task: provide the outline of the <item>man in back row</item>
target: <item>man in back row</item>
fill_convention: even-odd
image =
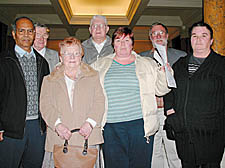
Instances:
[[[107,25],[107,21],[105,17],[105,16],[100,15],[96,15],[92,17],[89,29],[89,31],[91,35],[91,37],[83,42],[82,44],[84,51],[83,61],[88,64],[90,64],[96,61],[99,57],[103,57],[113,53],[114,50],[113,49],[111,43],[111,39],[107,34],[109,30],[109,26]]]
[[[158,118],[160,122],[160,127],[154,138],[153,156],[152,159],[152,168],[181,168],[181,164],[180,160],[177,155],[175,144],[175,142],[167,139],[166,134],[166,133],[163,129],[165,117],[164,114],[163,102],[163,98],[161,98],[157,97],[158,110],[157,111]],[[155,44],[161,45],[166,47],[168,61],[171,66],[181,57],[187,56],[186,55],[186,53],[182,51],[171,48],[167,48],[168,32],[168,30],[166,26],[161,23],[157,22],[153,23],[149,32],[149,36],[153,46],[152,50],[140,53],[141,56],[144,56],[153,58],[155,49]]]
[[[51,73],[55,66],[59,61],[58,52],[54,50],[50,49],[46,47],[47,43],[47,40],[49,36],[49,29],[46,25],[38,23],[35,23],[35,38],[33,46],[34,49],[47,60],[47,61],[49,65],[50,71]]]

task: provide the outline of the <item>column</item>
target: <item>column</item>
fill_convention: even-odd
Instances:
[[[214,50],[216,52],[220,54],[225,56],[225,0],[203,0],[204,6],[204,21],[209,24],[212,28],[214,33],[214,42],[212,47]]]

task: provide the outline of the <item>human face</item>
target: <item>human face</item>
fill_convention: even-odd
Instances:
[[[114,41],[114,49],[117,57],[121,57],[125,58],[130,56],[133,48],[132,41],[129,35],[125,36],[124,35],[119,38],[115,38]]]
[[[26,51],[29,52],[31,51],[31,46],[33,42],[35,33],[33,25],[31,21],[25,18],[22,18],[16,22],[16,34],[13,30],[12,33],[13,37],[17,45]]]
[[[60,52],[61,56],[60,57],[61,61],[65,66],[65,68],[75,68],[79,67],[81,60],[81,51],[79,46],[77,45],[72,45],[70,46],[65,46],[61,48]]]
[[[205,27],[203,26],[197,26],[199,27],[194,27],[191,34],[191,45],[193,49],[193,52],[196,53],[205,53],[210,51],[210,48],[213,42],[213,39],[211,39],[210,31]]]
[[[44,48],[47,44],[47,40],[49,36],[48,31],[47,33],[47,28],[43,27],[36,27],[35,30],[36,34],[35,32],[35,36],[34,45],[35,49],[39,50],[39,51]]]
[[[89,27],[89,31],[92,36],[93,40],[97,43],[99,43],[103,42],[106,38],[106,34],[108,33],[109,29],[110,28],[106,25],[105,24],[104,20],[102,18],[96,17],[98,18],[95,18],[93,22],[92,21],[92,25]]]
[[[154,46],[155,43],[161,45],[165,46],[167,45],[168,35],[166,32],[165,28],[163,26],[159,25],[156,25],[152,27],[151,31],[150,38]]]

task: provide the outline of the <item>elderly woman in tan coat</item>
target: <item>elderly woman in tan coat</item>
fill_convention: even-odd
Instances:
[[[69,140],[70,145],[76,145],[83,146],[84,140],[88,138],[89,142],[89,145],[98,147],[98,145],[103,143],[103,139],[100,125],[104,111],[104,96],[97,72],[89,66],[81,61],[83,54],[83,50],[80,41],[72,37],[64,39],[59,45],[60,49],[60,57],[62,64],[49,75],[44,78],[41,91],[40,102],[40,109],[43,117],[47,125],[48,124],[45,151],[45,157],[43,163],[43,167],[54,167],[54,163],[52,155],[54,144],[63,144],[65,140]],[[80,128],[79,134],[73,134],[69,131],[76,128]]]

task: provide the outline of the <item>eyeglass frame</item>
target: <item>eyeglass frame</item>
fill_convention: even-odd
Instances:
[[[159,34],[161,36],[165,34],[166,34],[166,32],[162,30],[158,30],[158,31],[151,32],[151,36],[155,37]]]
[[[69,57],[73,56],[76,57],[80,57],[81,55],[81,53],[79,52],[75,52],[77,53],[60,53],[61,56]]]
[[[106,27],[106,25],[104,24],[93,24],[92,23],[91,28],[96,30],[99,26],[101,30],[102,29]]]

